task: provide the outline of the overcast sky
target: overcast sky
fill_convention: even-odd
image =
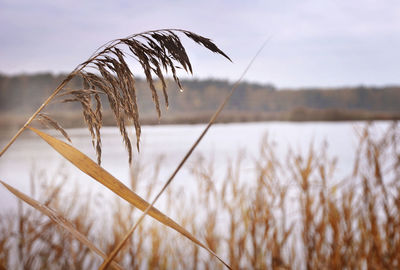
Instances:
[[[28,73],[48,71],[57,72],[69,72],[78,64],[84,61],[95,49],[108,40],[147,30],[163,28],[183,28],[210,38],[233,59],[233,64],[189,42],[185,42],[194,67],[194,78],[214,78],[236,80],[266,38],[271,37],[270,41],[245,78],[251,82],[272,83],[279,87],[332,86],[357,85],[377,85],[400,84],[400,0],[350,0],[346,1],[312,0],[307,1],[291,0],[273,1],[213,0],[191,1],[177,0],[161,1],[149,0],[143,1],[123,0],[113,1],[93,0],[89,1],[25,0],[0,0],[0,72],[7,74]]]

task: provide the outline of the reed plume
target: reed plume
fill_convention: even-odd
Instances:
[[[134,75],[127,61],[129,57],[139,63],[144,72],[152,97],[158,117],[161,117],[160,98],[154,80],[158,79],[161,83],[162,93],[167,108],[169,103],[166,87],[165,74],[170,71],[174,80],[180,89],[183,89],[176,71],[181,68],[188,73],[192,73],[192,67],[189,58],[178,34],[182,34],[202,46],[213,52],[221,55],[229,60],[231,59],[209,39],[189,31],[178,29],[161,29],[132,35],[125,38],[113,40],[103,45],[86,61],[77,66],[57,88],[17,133],[0,153],[0,157],[33,120],[40,118],[61,132],[68,139],[67,133],[59,124],[48,116],[39,115],[44,108],[57,97],[63,97],[62,102],[79,102],[82,106],[82,113],[92,138],[92,143],[96,150],[97,162],[101,163],[101,135],[100,131],[102,126],[102,103],[100,95],[106,95],[109,104],[129,155],[129,162],[132,162],[132,144],[127,132],[126,126],[128,122],[132,122],[135,128],[137,149],[139,149],[141,130]],[[73,77],[82,77],[83,84],[81,89],[68,89],[67,86]]]

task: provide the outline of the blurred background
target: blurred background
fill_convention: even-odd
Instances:
[[[399,90],[400,78],[398,70],[400,35],[400,5],[395,1],[312,1],[225,1],[204,1],[197,3],[182,1],[118,1],[111,3],[103,1],[41,1],[37,2],[2,0],[0,4],[0,33],[2,40],[0,47],[0,125],[8,129],[20,125],[27,114],[33,111],[67,74],[91,55],[96,48],[110,40],[149,30],[167,28],[179,28],[186,29],[210,38],[233,59],[232,63],[203,49],[183,38],[194,68],[194,75],[180,73],[187,91],[183,94],[177,93],[175,84],[169,86],[172,104],[161,123],[197,123],[206,122],[209,116],[242,72],[263,42],[268,39],[267,46],[249,71],[220,121],[307,120],[342,120],[395,119],[399,118]],[[144,123],[159,123],[152,113],[151,98],[144,96],[139,98]],[[57,107],[58,113],[63,115],[65,127],[73,127],[81,124],[69,106],[64,109]],[[138,79],[138,86],[143,75],[137,63],[133,63],[132,67]],[[105,117],[105,125],[112,124],[112,118]],[[65,116],[67,110],[71,115]]]
[[[165,1],[115,1],[111,3],[107,1],[39,1],[35,3],[24,1],[1,0],[0,4],[1,24],[0,33],[2,38],[0,54],[1,59],[0,72],[7,74],[12,74],[44,72],[63,73],[70,72],[75,66],[88,58],[95,49],[109,40],[148,30],[164,28],[183,28],[208,37],[215,41],[233,60],[232,64],[203,50],[188,42],[188,49],[193,60],[195,78],[202,79],[214,78],[232,81],[236,80],[250,59],[266,39],[270,38],[267,47],[246,77],[249,82],[271,83],[280,88],[351,86],[361,85],[378,86],[392,85],[400,82],[396,68],[400,54],[397,49],[400,42],[400,10],[399,3],[394,0],[382,0],[323,1],[311,0],[299,2],[290,0],[284,1],[203,1],[197,3],[177,0]]]
[[[77,65],[85,61],[100,46],[110,40],[149,30],[172,28],[185,29],[209,38],[231,58],[232,62],[201,47],[180,35],[193,67],[193,76],[178,70],[184,90],[180,91],[170,77],[167,82],[170,105],[168,110],[162,102],[162,118],[158,119],[146,80],[137,62],[130,62],[135,77],[142,130],[140,154],[134,149],[133,164],[128,164],[127,153],[106,98],[102,100],[104,106],[102,135],[103,167],[149,201],[172,172],[265,40],[267,44],[239,85],[224,111],[156,206],[191,231],[230,263],[234,269],[312,269],[355,268],[397,269],[400,264],[400,140],[400,128],[396,120],[400,119],[400,3],[396,0],[355,0],[257,1],[219,0],[187,1],[179,0],[157,1],[54,1],[0,0],[0,147],[4,146],[15,132]],[[75,168],[38,137],[27,130],[0,159],[0,179],[60,212],[107,254],[113,249],[139,214],[108,190]],[[94,269],[102,262],[73,238],[61,233],[52,222],[18,202],[12,194],[0,185],[0,268],[58,269],[61,260],[67,269]],[[182,238],[156,223],[145,222],[119,259],[122,265],[139,269],[222,269],[222,265]],[[90,135],[85,127],[80,104],[52,102],[45,111],[71,135],[72,145],[96,160]],[[74,78],[68,86],[76,89],[81,87],[82,81]],[[129,135],[135,140],[134,129],[129,127]],[[54,130],[50,134],[62,139]]]

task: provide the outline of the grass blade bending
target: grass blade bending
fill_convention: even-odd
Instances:
[[[148,207],[145,210],[135,224],[131,228],[116,248],[112,251],[110,255],[100,268],[101,269],[105,269],[117,254],[122,248],[129,238],[130,238],[134,231],[144,218],[145,215],[149,212],[151,208],[163,193],[179,171],[190,156],[194,150],[203,138],[209,129],[214,123],[217,118],[226,105],[229,100],[233,94],[235,90],[244,77],[247,72],[255,60],[261,52],[267,43],[269,39],[267,39],[260,48],[245,69],[240,77],[233,86],[229,94],[225,98],[217,110],[211,118],[208,124],[199,137],[192,146],[186,154],[170,177]],[[231,269],[231,267],[227,264],[215,254],[214,254],[225,266]]]
[[[68,160],[79,169],[96,180],[103,185],[128,202],[142,211],[147,210],[149,215],[158,221],[183,235],[196,244],[205,249],[215,256],[215,253],[213,252],[189,232],[178,224],[173,220],[152,206],[149,207],[150,204],[134,192],[88,157],[72,146],[49,135],[32,127],[27,127],[38,135],[65,158]]]
[[[86,236],[77,231],[71,222],[70,222],[54,210],[51,208],[37,201],[25,194],[19,191],[11,186],[0,180],[0,183],[7,189],[17,197],[51,219],[52,221],[60,226],[70,233],[79,241],[86,246],[92,251],[100,256],[105,260],[108,256],[100,250],[94,245],[90,241]],[[115,262],[111,262],[111,267],[118,270],[122,270],[121,266]]]

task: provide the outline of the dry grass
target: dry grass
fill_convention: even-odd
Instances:
[[[59,96],[68,96],[62,102],[81,102],[83,115],[92,137],[92,142],[96,149],[99,165],[101,161],[101,139],[100,130],[102,126],[102,107],[100,95],[105,93],[129,154],[129,163],[132,159],[132,146],[126,128],[126,123],[133,123],[136,131],[136,145],[138,150],[141,132],[134,75],[126,61],[128,57],[137,60],[144,72],[158,116],[161,117],[159,95],[154,82],[153,76],[157,77],[161,84],[166,106],[169,105],[164,72],[170,70],[177,85],[182,89],[176,70],[180,68],[192,74],[192,67],[185,50],[177,33],[182,33],[197,43],[202,45],[213,52],[220,54],[230,60],[228,56],[224,53],[210,40],[189,31],[166,29],[146,32],[130,36],[126,38],[112,41],[101,48],[88,60],[80,65],[72,74],[83,78],[83,89],[63,90]]]
[[[70,194],[62,185],[42,187],[29,196],[2,182],[9,191],[39,211],[33,211],[20,204],[18,214],[0,219],[0,267],[28,269],[89,269],[98,267],[100,261],[93,253],[100,255],[104,260],[99,269],[124,267],[137,269],[150,268],[170,269],[183,268],[217,269],[230,266],[216,254],[224,254],[232,268],[277,269],[295,268],[306,269],[335,268],[398,268],[400,251],[399,218],[400,190],[398,180],[399,174],[398,127],[395,123],[379,141],[366,129],[360,136],[360,147],[352,178],[344,184],[331,183],[335,163],[328,159],[324,150],[317,152],[311,147],[307,156],[290,153],[284,162],[276,158],[273,148],[267,140],[261,149],[261,158],[255,162],[257,175],[252,183],[242,179],[240,158],[228,171],[226,179],[220,187],[213,184],[212,165],[204,167],[204,163],[198,162],[192,173],[198,177],[197,196],[182,197],[182,192],[169,191],[166,199],[170,207],[179,213],[182,226],[153,207],[221,112],[238,83],[233,88],[212,117],[207,126],[152,201],[148,203],[134,192],[136,181],[134,177],[131,190],[100,166],[101,156],[101,130],[103,119],[101,95],[106,95],[127,150],[130,162],[132,158],[132,146],[126,130],[127,123],[133,123],[136,135],[136,144],[138,149],[141,132],[134,77],[125,58],[132,57],[143,69],[159,118],[161,114],[158,90],[162,92],[167,107],[168,99],[163,72],[170,71],[177,85],[181,87],[175,68],[179,67],[188,72],[192,72],[191,64],[177,33],[182,34],[210,50],[230,59],[208,39],[187,31],[175,28],[146,32],[112,41],[99,48],[89,59],[76,67],[29,119],[0,153],[0,157],[22,132],[29,128],[76,167],[118,195],[118,199],[110,212],[93,207],[90,198],[86,201],[78,189]],[[69,140],[67,133],[49,115],[41,113],[45,106],[61,97],[63,102],[79,102],[97,154],[97,164],[71,145],[63,142],[30,126],[35,119],[60,131]],[[146,213],[191,241],[175,243],[177,238],[157,223],[141,223]],[[68,89],[68,82],[77,75],[83,79],[82,89]],[[161,82],[161,89],[156,89],[153,76]],[[109,228],[96,229],[96,224],[108,224]],[[152,194],[153,185],[149,184],[147,197]],[[130,205],[122,204],[119,199],[125,199]],[[42,199],[41,203],[34,199],[35,195]],[[144,212],[135,215],[135,208]],[[185,227],[190,227],[194,233],[190,233]],[[100,220],[111,215],[112,219]],[[135,228],[140,232],[133,236]],[[43,217],[39,212],[51,219]],[[201,240],[196,235],[202,235]]]
[[[400,128],[395,122],[382,136],[376,136],[374,128],[369,126],[359,132],[359,145],[353,170],[346,179],[339,181],[335,178],[336,160],[327,156],[326,145],[318,149],[310,147],[308,153],[303,155],[289,151],[285,159],[277,158],[274,144],[267,137],[260,148],[260,158],[254,161],[253,178],[243,173],[243,157],[231,162],[223,180],[217,178],[213,161],[200,158],[191,170],[196,182],[196,196],[178,189],[169,191],[165,199],[166,207],[171,215],[175,215],[182,225],[201,237],[208,246],[226,258],[233,269],[398,269],[400,265],[400,153],[399,145]],[[33,269],[49,268],[54,269],[91,269],[97,267],[101,261],[75,239],[58,228],[56,224],[32,210],[21,205],[18,213],[0,218],[0,260],[5,268],[16,269],[28,268]],[[108,210],[94,206],[89,196],[83,196],[78,189],[71,193],[63,193],[61,187],[49,185],[45,180],[45,185],[35,185],[35,196],[70,220],[73,226],[107,254],[118,244],[138,214],[134,208],[117,198]],[[138,233],[133,236],[117,257],[118,264],[127,269],[222,269],[223,265],[209,258],[210,255],[154,222],[148,220],[138,226]],[[144,192],[147,199],[154,193],[159,165],[149,168],[155,175],[146,178],[144,165],[132,173],[131,186],[136,189],[138,180],[146,179],[148,184]],[[72,204],[76,197],[83,198],[79,204]],[[98,234],[99,222],[106,225],[101,226],[102,233]],[[101,221],[100,217],[112,217]]]
[[[101,131],[103,115],[100,94],[106,95],[128,152],[130,164],[132,159],[132,147],[126,128],[126,121],[132,122],[136,131],[136,143],[138,151],[141,131],[136,95],[135,80],[130,68],[126,61],[128,55],[139,63],[143,70],[159,117],[161,113],[158,95],[153,79],[153,74],[160,80],[166,105],[168,108],[168,98],[163,72],[171,71],[174,80],[182,91],[181,84],[176,72],[176,68],[181,68],[187,72],[192,72],[192,68],[188,57],[177,33],[181,33],[211,51],[221,55],[230,60],[228,56],[223,52],[209,39],[188,31],[179,29],[163,29],[140,33],[121,39],[114,40],[102,46],[86,61],[77,66],[36,111],[10,140],[0,153],[1,157],[23,131],[29,128],[38,135],[67,160],[85,173],[101,183],[122,198],[143,211],[142,215],[126,234],[121,241],[104,260],[99,269],[106,269],[126,243],[145,216],[147,214],[180,233],[189,239],[195,244],[203,248],[223,263],[226,267],[230,268],[214,251],[200,241],[192,234],[167,216],[155,209],[153,205],[166,189],[175,176],[222,110],[236,87],[233,87],[230,94],[222,103],[199,138],[190,149],[175,171],[150,204],[128,188],[121,182],[99,166],[101,162]],[[48,115],[41,113],[44,108],[58,97],[66,97],[62,102],[80,102],[82,106],[83,117],[89,129],[92,139],[92,143],[96,150],[98,165],[76,148],[30,126],[33,120],[40,120],[45,124],[53,127],[62,133],[66,139],[70,141],[66,131],[54,120]],[[67,228],[71,228],[70,223],[57,214],[51,209],[45,208],[31,198],[5,183],[1,182],[10,192],[48,216],[55,222]],[[83,89],[67,89],[68,83],[76,76],[80,76],[83,80]],[[96,246],[85,240],[84,242],[94,251]],[[78,231],[72,235],[83,240]],[[247,67],[238,83],[247,71]],[[98,254],[104,257],[99,249]]]
[[[162,93],[164,97],[166,106],[168,107],[168,97],[166,86],[165,73],[170,71],[175,82],[181,90],[183,88],[177,75],[177,68],[192,74],[192,68],[189,58],[178,34],[182,34],[202,46],[213,52],[221,55],[229,60],[231,59],[209,39],[186,30],[176,29],[162,29],[160,30],[148,31],[132,35],[125,38],[113,40],[103,45],[90,56],[88,60],[78,65],[62,82],[1,151],[0,156],[4,154],[9,147],[34,120],[42,120],[59,130],[65,137],[66,131],[48,115],[38,115],[45,109],[49,103],[56,101],[67,102],[79,102],[82,107],[83,118],[87,125],[92,138],[92,143],[96,150],[98,163],[101,163],[101,136],[100,132],[102,125],[102,107],[100,95],[106,96],[129,155],[129,163],[132,158],[132,145],[126,129],[127,123],[133,123],[136,133],[136,145],[138,150],[141,133],[139,113],[136,95],[135,78],[126,59],[132,59],[140,64],[145,75],[158,116],[161,116],[159,96],[154,80],[153,75],[161,82]],[[83,85],[81,89],[70,89],[67,84],[76,76],[83,78]]]

